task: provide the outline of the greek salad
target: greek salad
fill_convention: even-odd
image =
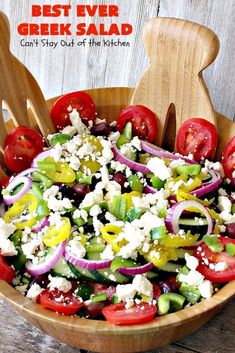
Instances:
[[[218,137],[215,126],[201,118],[192,118],[183,123],[177,134],[176,144],[177,152],[169,152],[155,145],[158,130],[157,119],[153,112],[143,106],[128,106],[121,112],[116,121],[109,123],[97,115],[95,104],[90,96],[84,92],[74,92],[58,99],[51,108],[51,116],[58,132],[48,136],[49,148],[38,132],[23,126],[15,128],[6,138],[4,149],[4,157],[10,176],[2,180],[0,215],[0,279],[12,284],[18,291],[42,306],[63,315],[73,315],[90,319],[106,320],[117,325],[128,325],[144,323],[152,320],[156,317],[177,311],[211,297],[225,283],[235,279],[235,193],[234,189],[235,151],[235,137],[230,140],[225,148],[221,161],[213,162]]]

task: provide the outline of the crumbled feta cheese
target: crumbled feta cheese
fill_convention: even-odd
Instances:
[[[101,178],[102,182],[106,184],[109,183],[109,174],[108,170],[106,166],[102,166],[100,170],[101,174]]]
[[[50,288],[52,290],[56,288],[61,291],[66,293],[67,292],[72,288],[72,284],[69,281],[62,277],[53,277],[50,275],[49,274],[48,278],[50,281],[49,285],[48,283],[48,288]]]
[[[50,197],[54,197],[58,194],[59,190],[59,186],[55,185],[52,185],[52,186],[44,191],[43,195],[43,199],[46,201],[48,201]]]
[[[220,162],[216,162],[214,163],[208,160],[205,160],[205,162],[204,166],[201,171],[203,171],[201,172],[207,174],[211,169],[216,171],[219,172],[222,177],[224,176],[223,167],[222,169],[222,164]]]
[[[73,109],[71,113],[69,115],[72,125],[77,130],[78,134],[80,134],[84,133],[88,131],[86,126],[83,123],[77,110],[75,109]]]
[[[179,281],[187,284],[191,286],[198,287],[201,283],[202,285],[203,279],[204,281],[204,276],[202,274],[195,270],[191,270],[187,275],[185,275],[181,273],[179,275]]]
[[[9,236],[13,234],[16,228],[15,225],[14,225],[10,223],[6,223],[3,218],[0,218],[0,236],[1,238],[5,238],[5,239],[9,237]]]
[[[98,218],[96,217],[98,216],[94,216],[93,219],[93,225],[96,237],[97,235],[98,237],[101,233],[101,231],[104,226],[102,222],[100,222]]]
[[[68,246],[70,250],[73,254],[79,258],[83,258],[86,254],[86,250],[80,241],[80,237],[74,237],[73,239],[69,241]]]
[[[126,301],[125,308],[128,309],[129,309],[133,307],[135,302],[134,301],[133,299],[129,299]]]
[[[204,280],[200,285],[199,283],[198,289],[200,293],[203,298],[209,298],[211,297],[213,293],[213,289],[212,282],[211,282],[208,280]]]
[[[134,147],[139,151],[141,151],[142,150],[140,138],[139,140],[138,136],[134,136],[134,137],[131,142],[132,146]]]
[[[73,126],[69,126],[71,125],[67,126],[61,131],[62,134],[66,134],[72,137],[76,132],[76,128]]]
[[[118,195],[122,194],[121,193],[121,185],[119,184],[115,181],[110,181],[106,186],[107,194],[105,195],[105,199],[108,200],[112,201],[113,197],[113,196]]]
[[[118,284],[116,288],[116,294],[118,298],[119,301],[123,301],[125,302],[131,299],[133,299],[137,292],[137,291],[133,285],[131,284],[126,284],[122,285]]]
[[[52,157],[53,158],[55,162],[59,162],[61,158],[63,150],[61,145],[58,142],[50,151],[50,157]]]
[[[102,213],[102,210],[99,205],[94,205],[90,210],[90,212],[89,212],[92,217],[97,216]]]
[[[171,169],[174,169],[179,166],[184,165],[186,164],[185,160],[184,160],[180,158],[179,159],[173,160],[170,161],[169,166]]]
[[[86,211],[82,209],[83,210],[76,209],[73,214],[73,219],[81,218],[86,222],[87,222],[88,216],[88,215],[87,211]]]
[[[86,195],[81,204],[80,203],[80,208],[85,208],[91,206],[95,204],[98,204],[103,201],[103,191],[97,188],[97,183],[95,190],[87,194]]]
[[[197,266],[198,268],[199,263],[198,259],[196,257],[192,256],[187,253],[185,253],[186,266],[191,270],[196,270]]]
[[[0,250],[1,255],[6,256],[14,256],[18,253],[15,247],[14,243],[7,238],[4,238],[0,237]]]
[[[33,240],[25,244],[22,244],[22,250],[27,259],[32,259],[32,255],[34,255],[36,251],[39,247],[41,245],[41,241],[38,239],[33,239]]]
[[[172,176],[172,172],[170,168],[169,168],[165,165],[164,160],[157,157],[153,157],[155,158],[150,158],[148,162],[147,163],[147,168],[156,176],[163,181],[170,178]]]
[[[40,295],[43,290],[37,283],[34,283],[29,289],[27,293],[27,297],[33,301],[36,302],[37,297]]]
[[[215,264],[214,265],[214,271],[218,272],[223,271],[224,271],[228,268],[228,264],[225,262],[219,262]]]
[[[116,217],[111,214],[110,212],[106,212],[105,214],[105,218],[108,222],[112,223],[116,222]]]
[[[76,171],[79,170],[81,163],[78,157],[77,157],[73,155],[70,158],[70,160],[69,167]]]
[[[112,144],[116,144],[117,141],[120,136],[120,132],[118,131],[114,132],[113,132],[109,135],[108,139]]]
[[[140,295],[144,295],[147,296],[151,301],[153,298],[153,286],[151,283],[145,276],[139,274],[134,277],[132,285]]]
[[[218,207],[221,212],[231,213],[232,203],[229,199],[228,197],[224,196],[219,196],[218,199]]]
[[[107,244],[103,252],[100,254],[100,258],[104,260],[113,260],[114,258],[114,253],[112,249],[111,245]]]

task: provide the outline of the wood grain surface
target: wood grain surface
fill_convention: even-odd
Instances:
[[[78,3],[89,4],[95,3],[106,4],[116,4],[120,6],[120,18],[115,19],[118,23],[128,22],[133,25],[134,31],[132,35],[127,37],[123,36],[121,40],[130,42],[130,47],[115,47],[69,48],[59,47],[55,49],[49,48],[29,48],[21,47],[19,43],[21,38],[17,33],[17,25],[22,22],[32,21],[30,10],[31,4],[42,4],[42,0],[0,0],[0,8],[9,16],[14,34],[11,38],[11,47],[14,53],[28,68],[34,74],[47,98],[75,90],[101,87],[130,86],[135,86],[148,65],[149,60],[142,43],[142,36],[143,26],[149,18],[160,16],[176,17],[193,21],[210,27],[218,36],[220,40],[220,52],[215,62],[205,72],[206,83],[209,88],[215,109],[228,117],[233,118],[235,111],[235,81],[231,78],[235,77],[235,42],[234,38],[235,16],[235,0],[104,0],[85,0],[81,1],[75,0],[67,0],[66,2],[74,6]],[[73,13],[69,19],[70,22],[79,22]],[[111,18],[101,19],[105,23],[110,23]],[[44,3],[58,3],[58,0],[51,0]],[[53,19],[47,18],[43,22],[53,21]],[[36,23],[43,20],[35,18]],[[51,36],[50,40],[59,40]],[[95,19],[96,24],[100,21]]]
[[[80,353],[85,353],[85,351],[79,350],[58,342],[52,338],[35,328],[7,305],[0,302],[1,331],[0,348],[0,353]],[[158,350],[151,351],[151,353],[234,353],[235,338],[234,340],[235,324],[234,316],[235,310],[235,300],[233,300],[206,325],[191,335],[173,344],[167,346]]]

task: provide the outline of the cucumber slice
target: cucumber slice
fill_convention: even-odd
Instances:
[[[78,278],[82,280],[88,281],[95,282],[97,281],[96,277],[91,273],[93,272],[86,269],[82,268],[78,266],[76,266],[70,263],[68,263],[69,266],[71,270],[77,277]]]
[[[67,261],[66,261],[64,257],[61,257],[60,259],[52,269],[53,270],[51,270],[54,275],[56,275],[68,278],[77,278],[77,277],[74,273],[70,268]]]
[[[208,227],[208,223],[206,219],[201,217],[197,217],[199,218],[195,220],[195,218],[180,218],[179,222],[179,226],[181,230],[182,229],[186,231],[190,230],[192,234],[196,234],[198,233],[202,235],[206,234]]]
[[[169,262],[167,263],[163,266],[158,268],[162,271],[169,272],[179,272],[183,266],[183,265],[178,264],[176,263]]]

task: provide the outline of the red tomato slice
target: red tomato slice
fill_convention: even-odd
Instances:
[[[6,176],[1,182],[1,184],[2,188],[6,188],[8,186],[11,176]]]
[[[3,256],[0,253],[0,280],[3,280],[10,284],[12,283],[13,278],[15,275],[15,271],[12,267],[8,265]]]
[[[31,129],[31,128],[20,126],[11,131],[11,133],[7,137],[5,141],[4,148],[5,146],[4,152],[4,156],[5,162],[9,170],[13,172],[19,172],[30,167],[31,163],[37,154],[38,155],[42,151],[44,146],[44,142],[42,136],[38,132]]]
[[[57,289],[49,290],[51,289],[47,288],[40,294],[39,298],[39,302],[43,307],[59,313],[61,314],[68,315],[72,315],[76,313],[83,305],[83,301],[82,303],[79,298],[75,296],[70,292],[65,293]]]
[[[210,280],[214,283],[218,283],[227,282],[235,279],[235,256],[229,256],[224,250],[220,253],[215,253],[209,249],[209,248],[204,242],[199,246],[198,246],[193,255],[198,258],[199,262],[199,266],[197,267],[197,271],[204,275],[206,279]],[[205,264],[204,259],[208,259],[210,264],[214,264],[221,262],[226,262],[228,266],[227,270],[220,271],[216,271],[210,268],[209,265]],[[230,243],[235,244],[235,239],[225,238],[220,237],[220,242],[225,246]]]
[[[191,118],[184,122],[181,126],[177,134],[176,140],[177,150],[182,155],[186,156],[190,153],[194,154],[194,159],[199,162],[203,158],[207,158],[212,159],[215,153],[217,145],[218,137],[217,131],[215,126],[207,120],[200,118]]]
[[[233,178],[232,174],[235,169],[235,136],[231,138],[227,145],[226,145],[222,155],[222,163],[224,171],[226,177],[232,180]]]
[[[140,324],[148,322],[154,319],[157,312],[157,306],[145,303],[137,304],[129,309],[126,309],[124,303],[117,304],[112,304],[106,307],[101,311],[107,321],[113,324],[120,325],[129,325]]]
[[[117,119],[117,131],[122,132],[128,122],[132,122],[132,129],[133,135],[137,136],[142,139],[146,140],[149,142],[155,142],[156,140],[158,129],[157,119],[155,115],[151,110],[144,106],[140,105],[130,105],[123,110],[120,114]]]
[[[83,122],[87,125],[89,120],[94,121],[96,118],[96,108],[92,99],[88,94],[84,92],[79,91],[77,92],[69,93],[59,98],[52,106],[50,112],[55,127],[59,130],[63,129],[66,125],[71,125],[71,121],[69,115],[72,109],[76,109],[80,116]]]

